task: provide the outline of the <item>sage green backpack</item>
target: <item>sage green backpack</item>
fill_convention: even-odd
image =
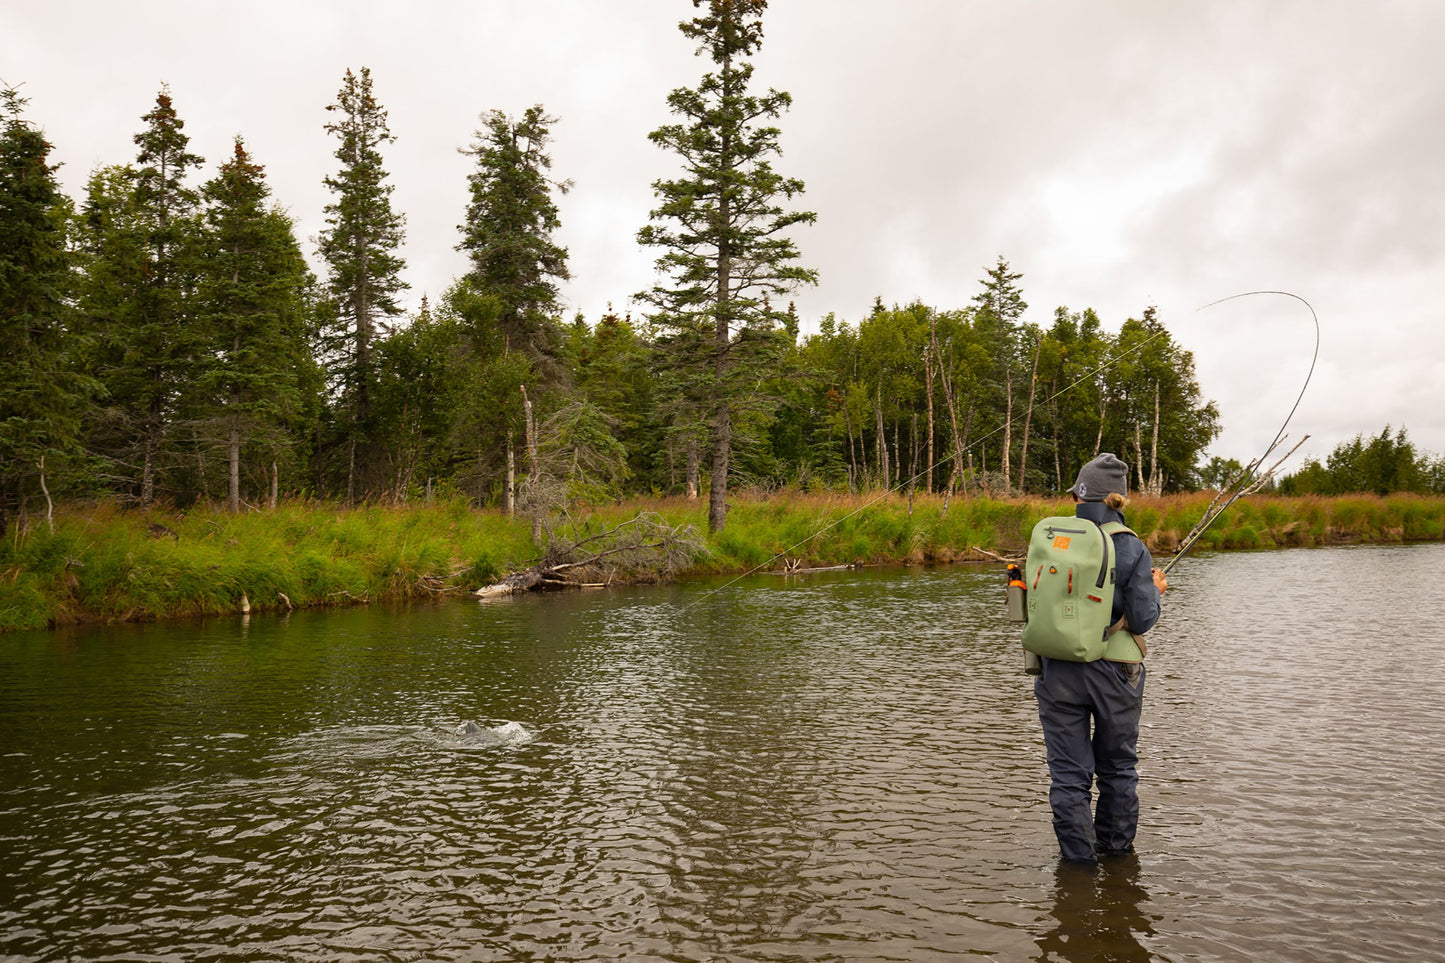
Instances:
[[[1027,594],[1027,620],[1023,629],[1023,647],[1044,657],[1077,662],[1090,662],[1104,657],[1109,638],[1116,580],[1114,534],[1132,531],[1118,522],[1099,523],[1072,516],[1050,516],[1039,521],[1032,531],[1024,571]]]

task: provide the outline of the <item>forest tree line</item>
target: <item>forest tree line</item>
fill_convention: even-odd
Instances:
[[[566,252],[533,230],[532,248],[513,261],[495,256],[405,317],[401,309],[397,243],[370,252],[368,284],[353,260],[352,209],[371,210],[374,236],[401,238],[401,218],[387,213],[378,148],[386,127],[375,119],[355,126],[370,132],[371,145],[345,124],[346,111],[371,103],[369,73],[347,74],[338,108],[339,153],[363,162],[341,168],[320,248],[326,276],[312,276],[290,221],[269,198],[264,169],[239,139],[211,179],[193,185],[201,159],[192,153],[170,94],[162,91],[138,134],[136,162],[92,172],[85,198],[63,197],[45,164],[44,139],[12,109],[5,139],[7,171],[31,151],[31,184],[40,183],[32,229],[48,258],[31,271],[34,326],[30,365],[6,379],[8,395],[21,383],[45,390],[35,398],[28,439],[6,433],[6,493],[12,507],[39,495],[107,496],[143,504],[232,500],[233,507],[274,502],[280,495],[406,500],[445,490],[463,493],[480,504],[506,504],[531,470],[564,486],[569,496],[611,499],[632,492],[699,493],[705,487],[710,429],[703,397],[677,360],[698,346],[650,319],[609,312],[594,323],[559,317],[555,284],[519,284],[526,265],[545,258],[565,278]],[[855,324],[823,317],[815,334],[803,336],[791,308],[769,327],[748,327],[738,338],[751,342],[746,368],[755,387],[734,409],[732,473],[735,484],[859,491],[911,484],[918,490],[1053,491],[1100,449],[1130,453],[1137,487],[1148,491],[1192,486],[1194,461],[1216,433],[1217,413],[1200,399],[1191,358],[1162,327],[1152,308],[1113,335],[1093,312],[1059,309],[1048,329],[1024,323],[1021,277],[1002,259],[982,277],[974,303],[954,309],[878,303]],[[486,117],[475,147],[474,198],[459,241],[463,251],[500,245],[487,226],[508,217],[503,202],[544,199],[549,119],[539,107],[515,120],[495,112]],[[8,291],[7,318],[18,318],[18,284]],[[1150,342],[1104,371],[1108,359]],[[529,408],[536,451],[527,451]],[[6,365],[28,360],[7,350]]]
[[[264,165],[239,137],[207,178],[168,88],[141,118],[132,159],[92,170],[82,198],[61,191],[46,139],[15,90],[4,91],[0,189],[0,522],[63,498],[112,498],[132,504],[267,506],[286,496],[404,501],[448,493],[535,516],[570,499],[612,499],[635,493],[713,494],[712,528],[722,528],[727,482],[753,489],[1059,492],[1094,453],[1113,450],[1130,462],[1135,490],[1158,493],[1206,485],[1222,463],[1198,464],[1220,427],[1217,409],[1201,395],[1191,354],[1175,341],[1151,306],[1110,333],[1092,310],[1057,309],[1048,327],[1026,322],[1022,277],[1000,256],[965,306],[877,303],[854,323],[828,315],[806,336],[787,293],[815,281],[788,233],[816,216],[791,205],[804,186],[773,171],[786,93],[752,94],[750,56],[759,47],[764,0],[713,1],[681,30],[717,68],[667,99],[679,122],[654,130],[652,140],[683,161],[679,178],[654,183],[657,206],[635,240],[659,250],[657,286],[618,295],[644,312],[565,318],[558,289],[570,276],[556,199],[570,184],[553,178],[548,148],[556,122],[539,104],[517,116],[487,111],[467,152],[475,161],[457,243],[471,267],[434,300],[403,308],[405,218],[393,208],[383,149],[393,140],[369,70],[346,71],[326,124],[336,156],[314,272],[284,210],[271,196]]]

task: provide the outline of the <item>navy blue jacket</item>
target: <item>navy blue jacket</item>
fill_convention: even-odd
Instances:
[[[1122,534],[1114,537],[1116,553],[1116,587],[1114,597],[1112,618],[1115,623],[1123,614],[1128,616],[1129,631],[1142,635],[1155,625],[1160,615],[1160,603],[1159,592],[1152,579],[1152,555],[1137,536]],[[1076,516],[1101,524],[1110,521],[1126,524],[1122,513],[1099,502],[1081,502],[1076,505]]]

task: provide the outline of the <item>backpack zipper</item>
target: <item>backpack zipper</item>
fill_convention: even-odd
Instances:
[[[1095,525],[1104,541],[1104,551],[1103,558],[1096,585],[1101,591],[1107,579],[1109,547],[1109,535],[1103,531],[1102,526]],[[1047,530],[1051,532],[1058,532],[1068,534],[1083,535],[1087,534],[1087,530],[1070,529],[1058,527]]]

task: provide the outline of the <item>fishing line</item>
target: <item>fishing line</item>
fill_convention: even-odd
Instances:
[[[1260,295],[1275,295],[1293,298],[1301,302],[1310,312],[1315,328],[1315,344],[1310,366],[1298,396],[1274,438],[1264,452],[1243,471],[1238,479],[1227,489],[1230,493],[1226,501],[1215,510],[1212,502],[1200,521],[1186,538],[1177,552],[1161,570],[1166,575],[1178,561],[1182,559],[1214,521],[1240,497],[1248,491],[1248,484],[1256,475],[1259,468],[1282,441],[1286,429],[1298,409],[1315,369],[1319,351],[1320,331],[1317,314],[1307,300],[1291,292],[1275,290],[1260,290],[1241,293],[1213,301],[1198,308],[1196,312],[1206,310],[1217,305],[1242,298]]]
[[[945,456],[933,464],[875,496],[860,506],[718,587],[702,595],[683,608],[684,612],[712,596],[721,592],[747,577],[761,570],[853,517],[863,512],[885,498],[902,490],[947,463],[961,457],[963,453],[983,444],[1004,430],[1005,424]],[[1045,406],[1074,388],[1121,361],[1141,351],[1151,343],[1169,332],[1162,328],[1137,345],[1113,355],[1096,367],[1042,401],[1040,405]]]

